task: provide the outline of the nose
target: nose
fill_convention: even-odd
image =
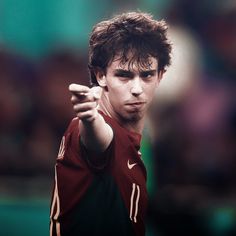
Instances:
[[[139,77],[135,77],[131,82],[132,83],[131,86],[131,93],[135,96],[140,96],[138,95],[142,94],[143,90],[141,80]]]

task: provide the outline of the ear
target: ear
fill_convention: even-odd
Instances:
[[[106,75],[105,77],[104,72],[100,71],[99,70],[96,74],[96,78],[98,83],[100,87],[106,87],[107,83],[106,85]]]

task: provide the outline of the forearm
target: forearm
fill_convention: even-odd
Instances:
[[[81,120],[80,119],[79,126],[81,140],[87,149],[92,151],[101,152],[105,151],[111,142],[113,138],[113,133],[112,129],[105,121],[101,114],[97,113],[96,117],[91,121]]]

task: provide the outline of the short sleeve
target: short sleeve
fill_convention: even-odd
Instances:
[[[80,136],[79,139],[79,144],[81,155],[81,156],[86,162],[90,169],[97,171],[101,171],[105,169],[109,168],[109,166],[112,161],[114,154],[114,136],[113,138],[107,149],[103,152],[99,153],[95,152],[93,152],[87,149],[82,142]]]

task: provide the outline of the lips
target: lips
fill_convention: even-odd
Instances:
[[[145,102],[133,102],[125,104],[129,107],[133,108],[134,109],[140,109],[147,103]]]
[[[131,102],[129,103],[125,104],[127,105],[142,105],[146,103],[147,102]]]

